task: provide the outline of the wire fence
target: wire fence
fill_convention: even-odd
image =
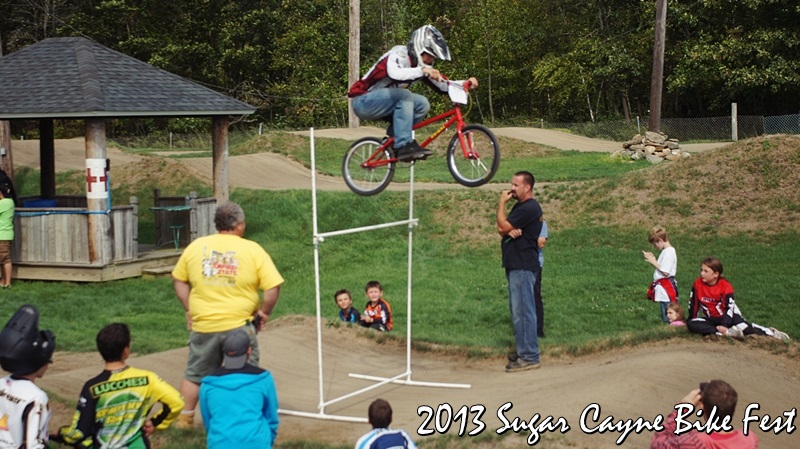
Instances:
[[[735,133],[739,139],[754,137],[767,134],[800,134],[800,114],[777,116],[739,116],[733,121],[731,116],[719,117],[691,118],[661,118],[661,131],[670,137],[683,141],[732,141]],[[627,141],[636,134],[641,134],[647,131],[649,117],[637,117],[633,121],[618,120],[576,123],[564,123],[540,121],[540,128],[568,130],[569,132],[595,138],[599,138],[616,141]],[[734,123],[738,132],[734,133]]]
[[[763,134],[800,134],[800,114],[792,114],[790,115],[764,117],[763,124]]]
[[[662,118],[661,131],[669,137],[683,141],[730,141],[734,139],[733,127],[735,122],[737,129],[737,138],[742,139],[769,134],[800,134],[800,114],[777,116],[738,116],[735,121],[730,117],[680,118]],[[538,127],[546,129],[561,130],[575,134],[620,142],[628,141],[636,134],[642,134],[647,131],[649,117],[637,117],[633,120],[615,120],[574,123],[539,121]],[[111,136],[115,143],[123,146],[141,149],[209,150],[211,146],[211,132],[183,133],[174,133],[167,130],[151,130],[144,135],[123,137]],[[262,125],[251,128],[239,128],[229,134],[231,146],[241,143],[262,132]]]

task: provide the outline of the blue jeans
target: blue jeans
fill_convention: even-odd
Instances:
[[[668,308],[669,302],[659,302],[661,310],[661,314],[662,320],[663,322],[668,324],[669,320],[666,313]]]
[[[516,347],[519,358],[527,362],[539,362],[540,356],[538,346],[536,305],[534,298],[534,285],[536,281],[536,272],[521,270],[506,270],[508,282],[509,298],[509,304],[516,342]]]
[[[398,148],[404,146],[412,140],[412,129],[413,125],[420,122],[427,116],[430,106],[426,97],[413,93],[406,89],[398,88],[379,88],[354,98],[351,103],[354,112],[359,118],[367,120],[382,120],[388,117],[392,117],[389,134],[395,137],[394,147]]]

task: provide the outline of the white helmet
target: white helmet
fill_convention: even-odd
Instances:
[[[447,61],[451,60],[449,49],[444,37],[441,32],[431,25],[424,25],[413,32],[410,40],[408,44],[408,50],[413,62],[427,66],[422,61],[421,54],[427,53],[440,59]]]

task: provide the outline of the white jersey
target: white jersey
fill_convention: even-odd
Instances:
[[[380,88],[407,88],[416,81],[423,80],[432,87],[443,93],[448,93],[448,81],[437,81],[424,77],[421,65],[413,66],[406,46],[394,46],[380,58],[363,77],[351,86],[347,97],[356,97]],[[452,81],[458,84],[463,85],[463,81]]]
[[[655,282],[663,278],[675,278],[677,267],[677,257],[675,248],[671,246],[670,247],[664,248],[659,255],[658,260],[659,268],[654,270],[653,278]],[[654,287],[654,300],[657,302],[670,302],[671,300],[668,294],[662,285],[659,284]]]
[[[31,381],[26,379],[15,379],[10,375],[0,380],[0,449],[17,449],[23,447],[27,449],[46,449],[48,440],[48,426],[50,418],[50,412],[47,394]]]

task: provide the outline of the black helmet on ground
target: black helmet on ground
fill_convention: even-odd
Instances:
[[[52,358],[55,348],[55,336],[50,330],[38,331],[39,312],[33,305],[23,305],[11,318],[0,333],[0,365],[5,370],[13,374],[24,375],[36,372],[43,366],[52,362]]]

